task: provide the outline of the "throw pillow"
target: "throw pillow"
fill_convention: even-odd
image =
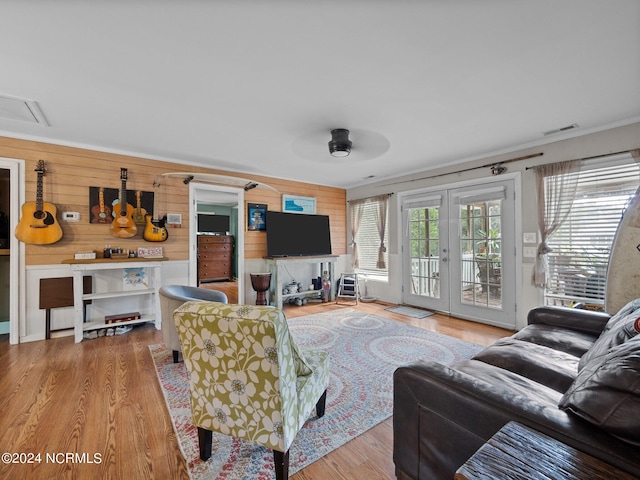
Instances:
[[[613,347],[621,344],[634,337],[640,333],[640,308],[634,310],[632,309],[625,315],[616,315],[610,319],[598,338],[585,354],[581,358],[578,365],[578,371],[580,371],[591,361],[597,357],[605,354]]]
[[[591,423],[628,442],[640,445],[640,380],[640,337],[637,336],[631,340],[610,349],[606,355],[599,356],[586,365],[560,400],[559,405],[561,409],[570,411]]]
[[[636,312],[640,314],[640,297],[629,302],[610,318],[607,324],[603,330],[604,333],[609,329],[613,327],[617,322],[631,314]]]

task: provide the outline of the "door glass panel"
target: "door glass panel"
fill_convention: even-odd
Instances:
[[[464,304],[502,309],[502,277],[501,273],[502,257],[502,235],[501,214],[502,200],[489,200],[460,205],[459,215],[460,223],[461,301]]]
[[[408,215],[409,221],[410,265],[411,294],[439,298],[440,294],[439,263],[440,240],[439,235],[439,207],[422,207],[409,209]]]

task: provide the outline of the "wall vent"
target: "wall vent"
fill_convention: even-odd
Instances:
[[[547,131],[542,133],[544,136],[548,136],[566,132],[575,129],[579,128],[578,124],[575,123],[570,125],[556,129]]]
[[[45,126],[49,126],[41,110],[36,102],[19,98],[0,94],[0,118],[25,122],[33,123]]]

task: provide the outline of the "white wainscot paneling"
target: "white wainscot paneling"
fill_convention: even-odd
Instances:
[[[166,261],[162,263],[161,271],[162,285],[189,285],[189,260],[183,260],[181,261]]]

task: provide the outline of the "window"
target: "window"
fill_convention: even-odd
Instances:
[[[369,198],[349,202],[351,229],[353,240],[356,245],[354,257],[354,272],[387,278],[388,274],[388,255],[386,247],[388,243],[388,230],[386,226],[388,222],[388,194]],[[383,232],[382,243],[379,235]]]
[[[569,305],[574,302],[600,305],[604,303],[607,267],[612,243],[625,206],[638,187],[639,179],[639,169],[629,153],[600,159],[595,165],[585,163],[579,173],[569,174],[578,176],[576,193],[565,221],[549,238],[547,243],[551,250],[548,254],[549,270],[549,285],[545,291],[546,304]],[[547,185],[553,178],[545,178],[545,191]]]

